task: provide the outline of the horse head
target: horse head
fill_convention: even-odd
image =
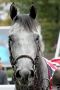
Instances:
[[[37,25],[36,23],[37,23],[35,20],[36,16],[36,12],[34,6],[31,7],[30,12],[29,14],[22,14],[18,15],[17,12],[17,10],[14,3],[13,3],[10,8],[10,16],[13,21],[13,26],[12,24],[11,29],[9,33],[9,44],[10,56],[10,60],[12,65],[14,69],[16,79],[19,83],[21,85],[25,85],[29,86],[33,85],[34,81],[35,67],[35,61],[38,51],[39,53],[38,48],[39,48],[39,50],[41,49],[37,46],[37,43],[39,43],[39,35],[37,34],[35,34],[32,32],[38,30],[36,29]]]

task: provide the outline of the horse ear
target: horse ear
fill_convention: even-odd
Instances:
[[[30,18],[31,16],[34,20],[36,17],[36,10],[34,6],[33,5],[30,9]]]
[[[10,7],[10,16],[13,21],[14,18],[17,14],[17,10],[14,3],[12,3]]]

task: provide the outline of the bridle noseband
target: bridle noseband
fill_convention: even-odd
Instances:
[[[34,61],[33,58],[28,55],[23,55],[19,56],[16,60],[17,61],[22,58],[27,58],[31,60],[34,65]]]
[[[11,63],[13,64],[11,65],[16,65],[16,64],[19,59],[26,58],[30,59],[34,65],[34,61],[33,58],[32,58],[28,55],[22,55],[18,57],[17,57],[15,61],[14,59]],[[12,58],[12,57],[11,56],[11,58]]]

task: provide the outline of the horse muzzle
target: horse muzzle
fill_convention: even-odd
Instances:
[[[34,71],[33,70],[27,71],[28,70],[23,70],[22,73],[19,69],[16,73],[16,77],[20,82],[21,84],[28,85],[29,81],[30,81],[30,79],[34,78]]]

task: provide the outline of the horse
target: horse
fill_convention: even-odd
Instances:
[[[48,84],[49,86],[48,77],[48,70],[46,62],[42,57],[43,56],[42,54],[44,49],[43,48],[42,37],[40,27],[36,19],[36,10],[33,4],[30,9],[29,14],[22,14],[18,15],[17,9],[14,3],[12,3],[10,7],[10,16],[13,22],[13,24],[12,24],[10,29],[9,32],[8,42],[10,55],[10,60],[12,67],[14,71],[14,72],[13,76],[14,75],[16,90],[48,90]]]

